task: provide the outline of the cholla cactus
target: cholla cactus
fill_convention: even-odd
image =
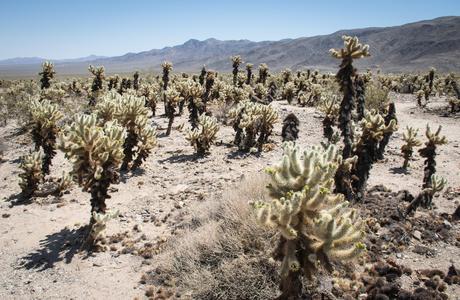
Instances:
[[[389,142],[390,138],[393,133],[394,132],[390,130],[385,132],[383,137],[381,141],[379,143],[377,151],[377,159],[383,159],[384,157],[385,148]],[[387,127],[392,120],[397,124],[396,112],[395,103],[391,102],[388,107],[388,111],[385,117],[384,118],[385,124]]]
[[[40,81],[41,83],[41,89],[46,89],[50,88],[52,79],[55,77],[53,76],[57,73],[54,70],[54,64],[51,62],[47,61],[42,64],[42,72],[38,73],[41,77]]]
[[[173,64],[170,62],[166,61],[162,63],[162,69],[163,74],[162,76],[163,86],[163,90],[165,93],[168,88],[169,83],[170,79],[170,74],[173,69]],[[163,99],[164,103],[165,114],[168,115],[168,106],[166,96],[165,98],[165,94]]]
[[[65,134],[61,135],[59,148],[63,151],[73,164],[73,176],[82,187],[84,191],[90,191],[91,195],[91,214],[90,229],[96,222],[93,216],[93,212],[100,214],[105,214],[107,209],[105,201],[109,197],[108,192],[110,184],[114,183],[118,180],[119,174],[118,169],[123,159],[123,145],[125,138],[125,131],[116,121],[112,122],[106,122],[103,126],[99,126],[96,114],[77,116],[75,120],[66,130]]]
[[[268,93],[268,89],[261,83],[257,83],[254,88],[254,96],[258,98],[258,100],[265,101],[267,97]]]
[[[246,84],[248,85],[252,85],[252,72],[253,64],[249,63],[247,63],[246,66],[247,75],[246,80]]]
[[[171,86],[164,92],[167,105],[167,114],[169,119],[168,126],[166,133],[167,136],[169,136],[171,132],[175,114],[176,108],[181,100],[182,99],[180,93],[176,88],[177,87]]]
[[[119,93],[112,91],[104,95],[101,99],[96,105],[94,110],[103,125],[103,123],[114,120],[116,118],[122,97]]]
[[[447,140],[445,136],[441,136],[440,133],[442,126],[439,126],[437,132],[432,132],[428,124],[427,125],[426,132],[426,136],[428,140],[425,144],[425,147],[419,150],[419,154],[426,159],[424,163],[425,165],[424,171],[423,188],[430,188],[431,184],[431,178],[436,172],[436,163],[435,159],[437,154],[436,151],[438,145],[443,145],[447,143]]]
[[[287,82],[284,86],[283,92],[283,96],[287,101],[290,105],[296,93],[296,91],[295,84],[292,82]]]
[[[207,73],[206,67],[204,64],[203,66],[200,73],[199,79],[199,83],[202,87],[204,84]]]
[[[103,82],[105,78],[105,70],[103,66],[97,67],[91,65],[89,66],[89,70],[94,76],[91,88],[90,105],[94,105],[96,102],[96,100],[102,92],[103,90]]]
[[[383,138],[386,133],[397,131],[397,125],[394,119],[390,120],[388,124],[386,124],[384,119],[379,113],[372,111],[367,113],[361,123],[362,133],[355,147],[354,154],[358,156],[358,160],[356,164],[356,168],[355,175],[357,180],[353,182],[353,186],[354,192],[358,200],[362,199],[364,189],[368,179],[370,170],[372,168],[372,164],[377,160],[378,147],[379,143]]]
[[[419,206],[426,208],[431,208],[432,204],[432,200],[435,194],[443,190],[447,183],[447,182],[443,177],[433,174],[430,178],[430,183],[429,187],[425,187],[415,199],[411,201],[411,202],[406,209],[406,216],[411,213],[416,211]]]
[[[356,210],[347,208],[348,202],[344,201],[343,194],[332,194],[335,173],[342,160],[336,146],[331,145],[326,149],[317,146],[303,152],[291,142],[283,143],[284,154],[280,163],[266,170],[272,180],[268,187],[270,195],[273,199],[270,203],[259,201],[251,203],[255,210],[257,219],[260,223],[277,229],[281,235],[279,244],[274,253],[276,259],[282,260],[280,289],[282,294],[278,299],[300,299],[303,292],[301,277],[305,275],[310,278],[316,270],[318,262],[328,270],[332,270],[331,259],[340,260],[350,259],[358,256],[366,248],[361,242],[363,235],[363,222],[359,219]]]
[[[133,161],[135,154],[137,157],[131,169],[135,169],[140,166],[142,162],[146,159],[151,150],[156,144],[156,131],[149,123],[149,118],[151,114],[150,110],[145,105],[145,97],[138,97],[128,94],[124,94],[118,103],[116,111],[116,117],[122,126],[126,127],[127,136],[123,145],[124,151],[123,149],[124,156],[121,170],[128,170],[130,163]]]
[[[403,133],[403,141],[406,143],[401,147],[401,151],[402,153],[404,158],[403,169],[407,169],[409,165],[410,158],[412,157],[413,153],[413,148],[421,145],[422,144],[420,140],[417,137],[418,130],[408,126],[407,128],[406,126],[406,132]]]
[[[268,139],[272,132],[274,125],[278,120],[278,114],[276,110],[272,106],[268,105],[257,105],[258,109],[257,113],[259,116],[259,123],[258,125],[259,137],[257,141],[258,147],[258,151],[261,152],[264,144],[268,143]]]
[[[94,211],[92,213],[92,218],[95,222],[93,223],[87,240],[87,244],[92,246],[93,245],[101,238],[103,232],[106,228],[107,226],[107,222],[112,219],[117,217],[119,213],[118,211],[108,211],[105,213],[98,213]]]
[[[238,55],[231,57],[233,70],[232,72],[233,74],[233,85],[236,86],[237,86],[238,82],[238,70],[239,66],[242,62],[242,60],[240,56]]]
[[[22,192],[22,196],[26,199],[30,198],[38,188],[38,184],[43,180],[42,163],[44,156],[42,151],[36,151],[24,156],[21,159],[20,169],[24,172],[19,175],[20,179],[20,185]]]
[[[192,129],[196,129],[198,125],[198,121],[199,115],[205,111],[205,105],[202,99],[204,92],[202,85],[191,80],[186,80],[188,81],[184,82],[181,88],[181,93],[184,98],[184,101],[188,102],[189,117],[189,121],[191,125]]]
[[[191,145],[195,148],[197,155],[202,156],[206,155],[209,151],[210,147],[215,140],[217,136],[217,132],[219,131],[219,127],[215,118],[207,116],[203,114],[199,117],[198,122],[198,128],[189,131],[187,136],[187,140],[190,141]]]
[[[139,88],[140,79],[139,78],[139,73],[140,72],[136,71],[133,76],[133,88],[134,90],[138,90]]]
[[[322,100],[319,104],[318,108],[325,114],[323,121],[323,134],[327,139],[330,143],[332,141],[334,133],[333,127],[338,117],[339,113],[339,102],[336,95],[331,93],[326,93]]]
[[[52,104],[47,100],[31,100],[29,108],[33,128],[32,133],[32,138],[35,144],[35,150],[39,150],[40,146],[44,152],[42,167],[43,174],[48,174],[52,159],[56,153],[55,149],[56,147],[56,134],[59,132],[58,123],[63,117],[62,113],[58,111],[57,105]]]
[[[358,59],[364,57],[370,56],[369,51],[369,46],[360,44],[357,37],[343,36],[342,38],[344,42],[344,48],[339,50],[331,49],[330,52],[333,57],[342,60],[339,71],[336,75],[337,80],[343,93],[343,98],[340,106],[339,123],[339,128],[341,129],[344,142],[343,157],[346,158],[350,157],[352,153],[353,134],[351,126],[351,114],[354,107],[354,100],[355,92],[352,78],[355,72],[353,65],[352,66],[353,59]]]
[[[202,97],[203,101],[204,108],[203,112],[206,108],[206,106],[207,102],[211,100],[211,93],[213,89],[214,83],[217,76],[217,73],[212,71],[208,71],[206,77],[205,85],[205,89],[204,93]]]
[[[269,73],[269,69],[267,65],[264,63],[263,63],[259,65],[259,77],[257,82],[263,84],[264,86],[266,85],[266,81],[268,77]]]

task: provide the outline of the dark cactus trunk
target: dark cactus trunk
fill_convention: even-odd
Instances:
[[[133,159],[134,153],[133,149],[137,144],[137,136],[133,129],[130,129],[124,143],[124,155],[123,162],[120,169],[123,171],[129,170],[128,169],[130,163]]]
[[[350,157],[352,149],[353,135],[351,124],[351,120],[352,112],[354,105],[354,99],[355,93],[354,91],[352,78],[354,71],[351,58],[344,58],[340,66],[340,70],[338,72],[336,76],[341,86],[341,90],[343,93],[343,98],[340,106],[339,119],[338,119],[342,137],[343,137],[344,147],[342,154],[343,158],[346,159]]]
[[[380,141],[377,153],[377,159],[381,160],[382,159],[384,158],[384,154],[385,150],[386,147],[389,142],[390,138],[393,133],[393,131],[389,131],[385,133],[384,134],[382,140]],[[397,122],[395,105],[394,103],[390,103],[389,105],[388,112],[384,119],[385,121],[385,125],[388,126],[393,119]]]
[[[364,118],[365,104],[365,85],[364,81],[361,76],[357,76],[356,80],[355,81],[355,88],[357,104],[357,120],[360,121]]]

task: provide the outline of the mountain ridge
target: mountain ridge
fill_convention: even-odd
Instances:
[[[243,61],[255,64],[267,63],[271,70],[277,71],[285,68],[298,69],[310,68],[331,71],[337,68],[338,62],[327,53],[330,48],[338,48],[342,46],[341,35],[357,35],[361,42],[370,44],[371,57],[356,62],[357,68],[378,68],[386,72],[421,71],[433,66],[442,72],[460,70],[460,16],[447,16],[429,20],[419,21],[397,26],[383,27],[374,27],[340,30],[330,34],[273,41],[264,41],[256,42],[245,39],[235,40],[221,40],[209,38],[202,41],[192,38],[179,45],[110,57],[96,57],[84,60],[72,59],[55,61],[56,71],[63,74],[87,74],[87,64],[104,65],[108,73],[117,73],[132,72],[136,70],[145,71],[159,71],[161,63],[166,60],[173,61],[175,71],[199,72],[203,65],[218,71],[231,71],[230,55],[242,55]],[[39,63],[19,63],[13,62],[7,66],[0,61],[0,75],[10,72],[12,73],[33,75],[39,73]]]

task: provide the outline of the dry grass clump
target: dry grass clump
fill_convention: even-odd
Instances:
[[[194,299],[274,299],[278,293],[278,263],[269,258],[276,232],[261,228],[252,214],[248,201],[266,200],[266,186],[267,178],[258,174],[250,179],[245,179],[239,183],[238,190],[232,188],[221,197],[199,204],[191,213],[192,218],[187,224],[187,228],[179,235],[170,241],[161,257],[156,259],[159,263],[157,270],[149,275],[149,281],[156,285],[163,284],[175,286],[180,293],[189,295]]]
[[[367,85],[365,92],[365,106],[367,110],[375,110],[379,112],[384,112],[389,104],[389,90],[385,87],[375,82],[372,82]]]

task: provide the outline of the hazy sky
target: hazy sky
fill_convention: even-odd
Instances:
[[[364,27],[400,25],[406,23],[443,16],[460,15],[460,0],[408,0],[352,1],[318,0],[313,1],[265,0],[261,1],[189,0],[136,1],[98,0],[50,0],[46,1],[2,0],[0,4],[0,59],[15,57],[36,56],[56,59],[82,57],[92,54],[109,56],[120,55],[130,52],[136,52],[180,44],[192,38],[201,40],[212,37],[219,39],[275,40],[331,33],[338,30]]]

